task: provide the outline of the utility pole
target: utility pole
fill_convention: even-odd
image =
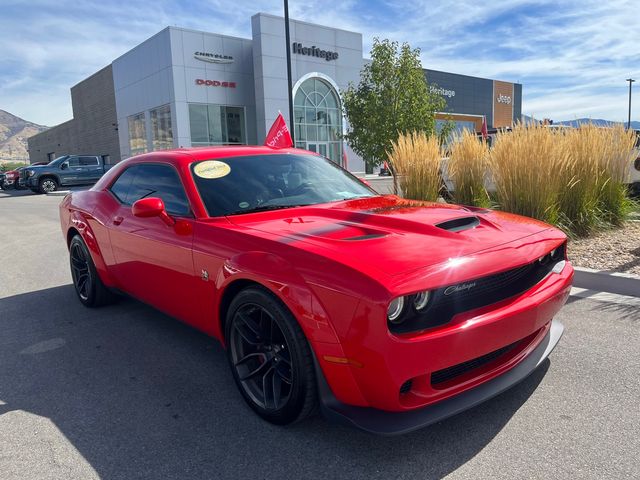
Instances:
[[[294,114],[292,92],[292,83],[291,60],[291,45],[290,41],[289,18],[288,0],[284,0],[284,12],[285,30],[286,52],[287,69],[288,89],[289,117],[289,129],[295,148],[295,137]]]
[[[632,87],[632,83],[635,82],[635,79],[629,78],[625,80],[630,83],[629,84],[629,95],[628,116],[628,122],[627,129],[630,129],[631,119],[631,103]]]

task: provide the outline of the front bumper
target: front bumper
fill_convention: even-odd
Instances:
[[[332,393],[319,367],[315,366],[317,371],[322,412],[329,419],[354,426],[367,432],[384,435],[395,435],[402,434],[425,427],[471,408],[503,392],[523,380],[535,370],[549,355],[557,344],[565,328],[559,321],[553,320],[547,333],[540,343],[517,365],[504,373],[488,381],[454,396],[419,409],[401,412],[392,412],[364,407],[356,407],[339,402]]]

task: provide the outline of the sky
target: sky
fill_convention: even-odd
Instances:
[[[291,18],[363,33],[364,55],[368,55],[374,37],[389,38],[420,48],[423,68],[523,83],[523,113],[538,118],[569,120],[584,117],[626,122],[628,105],[628,78],[635,78],[632,119],[640,119],[640,0],[581,1],[539,1],[505,0],[498,2],[467,1],[323,0],[288,0]],[[0,0],[0,108],[35,123],[52,126],[72,118],[70,88],[168,25],[251,38],[251,15],[261,12],[283,15],[282,0],[198,0],[74,0]]]

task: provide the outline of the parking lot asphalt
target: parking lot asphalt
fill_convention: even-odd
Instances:
[[[138,302],[125,298],[115,305],[95,310],[84,308],[75,297],[68,268],[67,252],[59,229],[57,207],[62,198],[0,191],[0,244],[3,250],[0,271],[0,479],[171,479],[304,478],[351,479],[430,478],[479,479],[636,479],[640,477],[640,313],[635,305],[573,297],[559,315],[566,328],[565,335],[549,359],[524,382],[481,406],[425,429],[401,437],[377,437],[316,418],[283,429],[263,422],[245,406],[232,380],[223,351],[216,341]]]

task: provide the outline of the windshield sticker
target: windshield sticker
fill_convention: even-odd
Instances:
[[[229,174],[231,170],[229,165],[227,163],[220,161],[212,161],[205,161],[198,164],[194,167],[194,172],[198,177],[208,179],[214,179],[221,178]]]
[[[243,209],[248,208],[250,204],[247,202],[240,202],[239,205],[239,207]]]

